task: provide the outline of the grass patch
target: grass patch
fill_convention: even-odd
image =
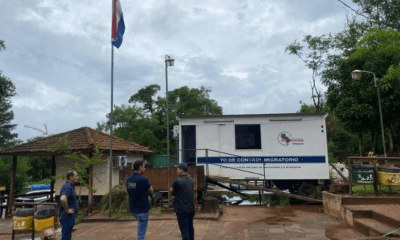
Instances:
[[[81,220],[85,217],[82,213],[82,215],[79,215],[75,221],[75,225],[79,224],[83,221]]]
[[[356,196],[373,196],[375,195],[374,188],[372,184],[366,184],[364,190],[364,185],[360,185],[354,186],[352,187],[353,195]],[[381,185],[380,190],[379,192],[379,187],[378,188],[378,193],[380,193],[381,196],[386,197],[388,196],[390,191],[389,186]],[[400,186],[392,186],[392,192],[398,191],[400,190]]]
[[[162,216],[166,214],[166,212],[165,211],[160,208],[162,207],[154,207],[156,208],[151,208],[149,212],[149,215],[158,216]]]

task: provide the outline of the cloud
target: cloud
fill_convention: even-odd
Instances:
[[[264,0],[235,0],[227,2],[209,0],[201,1],[145,1],[121,0],[126,28],[122,48],[114,50],[114,105],[128,104],[129,97],[140,89],[151,84],[158,84],[162,87],[159,95],[165,95],[165,75],[164,60],[166,53],[175,59],[175,66],[168,69],[169,90],[185,86],[192,88],[203,86],[211,87],[210,97],[216,100],[223,108],[225,114],[250,113],[294,112],[300,109],[299,100],[311,104],[309,83],[311,73],[300,59],[285,52],[285,47],[296,39],[301,40],[305,34],[318,35],[339,32],[346,21],[345,10],[337,1],[303,0],[284,0],[280,1]],[[0,52],[0,70],[16,84],[18,96],[12,99],[19,136],[24,140],[38,134],[22,125],[42,126],[45,122],[52,134],[84,126],[96,127],[96,122],[103,121],[110,109],[111,67],[111,2],[88,0],[83,1],[73,0],[33,0],[29,1],[4,1],[0,10],[0,38],[7,44],[7,51]],[[318,83],[319,90],[325,89]]]

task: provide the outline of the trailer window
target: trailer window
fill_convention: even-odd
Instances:
[[[235,133],[236,149],[261,149],[260,125],[235,125]]]

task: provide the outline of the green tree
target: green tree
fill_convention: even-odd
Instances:
[[[352,64],[357,65],[359,69],[367,70],[375,73],[377,77],[382,79],[377,81],[381,86],[381,91],[382,109],[385,127],[388,131],[389,139],[389,153],[394,152],[393,133],[399,125],[399,120],[400,114],[398,110],[400,109],[400,101],[398,100],[400,96],[400,90],[399,85],[400,79],[400,75],[396,75],[400,60],[400,33],[391,29],[385,30],[371,29],[359,43],[359,46],[349,58]],[[373,74],[363,74],[363,81],[373,82]],[[373,108],[378,111],[377,101],[374,101]],[[379,122],[377,118],[375,122]],[[374,99],[377,99],[376,94]]]
[[[301,59],[305,63],[306,67],[312,70],[312,74],[310,83],[312,92],[312,97],[316,113],[317,112],[321,112],[323,108],[323,96],[322,92],[317,89],[316,84],[317,78],[319,78],[321,74],[320,71],[322,70],[332,44],[332,36],[328,36],[314,37],[310,35],[306,35],[302,41],[307,44],[308,52],[303,57],[304,51],[304,47],[296,40],[290,44],[286,47],[285,51],[288,51],[290,55],[295,55]]]
[[[363,20],[362,22],[367,24],[371,28],[386,29],[390,28],[399,31],[400,29],[400,0],[351,0],[358,6],[357,10],[351,7],[342,0],[337,0],[351,10],[354,15],[362,18]]]
[[[164,96],[159,96],[155,99],[155,94],[160,90],[160,85],[152,84],[141,89],[130,97],[130,102],[136,104],[133,106],[120,105],[120,107],[116,106],[114,112],[114,134],[119,137],[149,147],[156,154],[166,154],[166,130],[166,100]],[[222,109],[215,100],[211,99],[209,94],[212,90],[203,86],[199,88],[189,88],[185,86],[169,92],[169,132],[177,122],[175,116],[207,115],[212,114],[222,114]],[[97,129],[103,131],[109,131],[110,127],[110,120],[106,122],[97,123]],[[176,148],[176,141],[169,140],[171,144],[170,148],[173,152]],[[143,104],[143,107],[137,106],[137,102]],[[107,119],[109,119],[109,114],[106,115]]]
[[[17,124],[12,124],[12,120],[14,119],[14,114],[12,110],[11,98],[16,95],[16,90],[15,86],[11,80],[2,74],[0,70],[0,149],[15,145],[21,141],[17,139],[18,135],[11,132],[16,128]],[[17,163],[16,186],[16,194],[20,194],[23,193],[23,189],[26,185],[28,179],[27,172],[29,168],[27,161],[24,157],[20,158]],[[0,178],[0,186],[5,186],[9,190],[12,168],[12,156],[0,156]],[[7,49],[6,48],[4,41],[0,39],[0,52]]]
[[[16,128],[17,124],[13,124],[11,123],[14,118],[14,114],[12,110],[11,111],[12,105],[10,99],[16,95],[16,91],[15,86],[11,80],[2,74],[0,70],[0,148],[3,148],[14,145],[18,134],[11,132]],[[0,40],[0,52],[6,49],[4,41]]]
[[[29,178],[27,174],[27,173],[29,169],[29,160],[25,157],[19,157],[17,163],[17,168],[15,182],[15,193],[16,195],[23,194],[24,192],[24,188],[27,187],[27,183],[29,182]],[[9,189],[11,180],[12,168],[12,157],[10,156],[0,156],[0,186],[5,186],[8,191]]]
[[[153,99],[156,93],[160,90],[160,86],[156,84],[153,84],[141,89],[135,94],[130,97],[129,102],[130,103],[142,103],[143,105],[143,109],[147,112],[151,114],[153,114],[155,110],[154,108],[155,100]]]

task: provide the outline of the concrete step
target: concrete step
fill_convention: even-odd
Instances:
[[[393,227],[371,218],[358,218],[354,219],[354,229],[359,232],[368,237],[380,237],[387,233],[391,232],[399,228],[400,228],[400,226],[396,227]],[[400,229],[399,231],[389,235],[388,237],[395,237],[399,238],[400,236]]]
[[[400,228],[400,221],[398,219],[394,219],[388,216],[384,215],[381,213],[374,211],[372,211],[372,218],[385,224],[392,227],[399,228]],[[400,233],[400,230],[399,231]]]

